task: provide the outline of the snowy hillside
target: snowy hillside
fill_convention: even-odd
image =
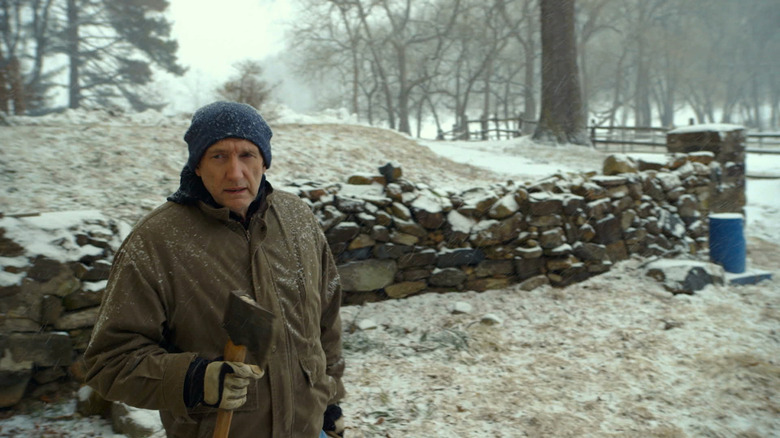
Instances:
[[[645,260],[635,258],[620,263],[609,272],[560,290],[546,286],[527,292],[513,287],[481,293],[422,294],[403,300],[344,307],[347,400],[343,402],[349,437],[405,437],[636,436],[683,437],[716,436],[771,437],[780,429],[780,226],[780,179],[748,181],[748,265],[773,272],[775,280],[748,286],[709,286],[693,295],[672,295],[642,271]],[[0,212],[17,213],[95,209],[131,224],[176,189],[187,150],[181,138],[188,124],[187,117],[168,118],[152,112],[134,116],[72,112],[40,119],[13,118],[14,126],[0,127]],[[358,125],[337,113],[325,119],[286,114],[274,122],[273,163],[267,178],[279,187],[303,180],[343,182],[353,173],[376,173],[377,167],[391,160],[401,165],[407,179],[434,187],[463,189],[512,180],[523,184],[559,172],[601,171],[604,153],[576,146],[552,147],[536,145],[527,138],[480,143],[416,141],[392,131]],[[105,420],[77,418],[70,400],[41,410],[0,420],[0,436],[112,436]],[[780,175],[780,157],[749,157],[747,167]]]

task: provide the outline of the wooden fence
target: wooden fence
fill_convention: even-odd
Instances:
[[[589,128],[591,141],[594,146],[605,151],[636,152],[666,153],[666,134],[671,128],[653,127],[615,127],[593,126]],[[747,132],[746,152],[760,154],[780,154],[780,134],[774,133],[755,133]]]
[[[510,118],[502,118],[495,117],[491,118],[483,118],[476,120],[468,120],[462,125],[454,125],[450,131],[438,131],[437,140],[474,140],[478,141],[495,140],[515,138],[532,132],[536,124],[536,121],[525,120],[520,117]]]
[[[594,125],[589,128],[591,142],[596,147],[605,151],[636,152],[666,153],[666,133],[674,128],[653,127],[599,126]],[[502,118],[494,117],[467,121],[462,126],[456,125],[449,131],[438,131],[437,140],[464,140],[479,141],[509,139],[532,134],[537,124],[536,120],[525,120],[520,117],[510,118]],[[761,154],[780,154],[780,133],[755,133],[747,132],[747,152]]]

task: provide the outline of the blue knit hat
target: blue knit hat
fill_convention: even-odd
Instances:
[[[194,171],[198,165],[204,153],[211,145],[225,138],[238,138],[247,140],[255,144],[259,149],[263,157],[266,168],[271,168],[271,149],[270,140],[272,136],[271,129],[256,109],[249,105],[241,103],[220,101],[209,104],[197,110],[193,115],[190,127],[184,135],[184,139],[188,146],[189,152],[187,167]]]

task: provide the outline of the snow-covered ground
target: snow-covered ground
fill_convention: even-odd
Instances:
[[[747,227],[749,266],[772,271],[774,280],[748,286],[709,286],[693,295],[671,295],[641,271],[644,260],[634,258],[616,265],[610,272],[562,289],[544,287],[526,293],[514,287],[481,293],[422,294],[403,300],[344,307],[347,400],[343,402],[349,437],[479,437],[558,436],[763,437],[780,436],[780,225],[780,180],[774,179],[748,180]],[[70,112],[41,119],[16,119],[17,126],[0,127],[0,212],[17,213],[95,209],[131,223],[175,190],[186,153],[181,137],[189,122],[186,117],[167,118],[155,113],[115,117],[102,113]],[[274,161],[267,177],[281,187],[302,179],[344,183],[349,174],[373,172],[388,160],[398,162],[411,181],[459,190],[513,179],[521,183],[560,173],[600,170],[605,153],[576,146],[549,147],[534,144],[527,138],[485,142],[419,142],[387,130],[355,125],[344,113],[336,113],[315,117],[284,113],[272,123]],[[0,436],[62,437],[115,436],[103,419],[77,417],[72,399],[37,411],[0,420]],[[748,172],[780,176],[780,155],[748,156]],[[467,313],[452,313],[455,305]]]

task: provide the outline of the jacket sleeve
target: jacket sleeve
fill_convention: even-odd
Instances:
[[[345,362],[342,356],[342,329],[340,315],[340,308],[342,297],[341,283],[334,259],[325,239],[321,233],[322,263],[321,300],[322,304],[321,327],[321,343],[326,355],[326,374],[332,377],[336,383],[336,392],[328,404],[335,404],[345,396],[345,389],[342,382],[342,378],[345,368]]]
[[[127,240],[116,256],[96,325],[93,330],[92,337],[84,356],[87,367],[87,383],[108,400],[118,401],[140,408],[169,411],[176,416],[187,416],[183,393],[184,380],[191,361],[196,357],[196,353],[171,353],[164,348],[166,320],[165,304],[157,288],[164,287],[164,283],[149,280],[155,277],[153,263],[149,257],[134,257]]]

